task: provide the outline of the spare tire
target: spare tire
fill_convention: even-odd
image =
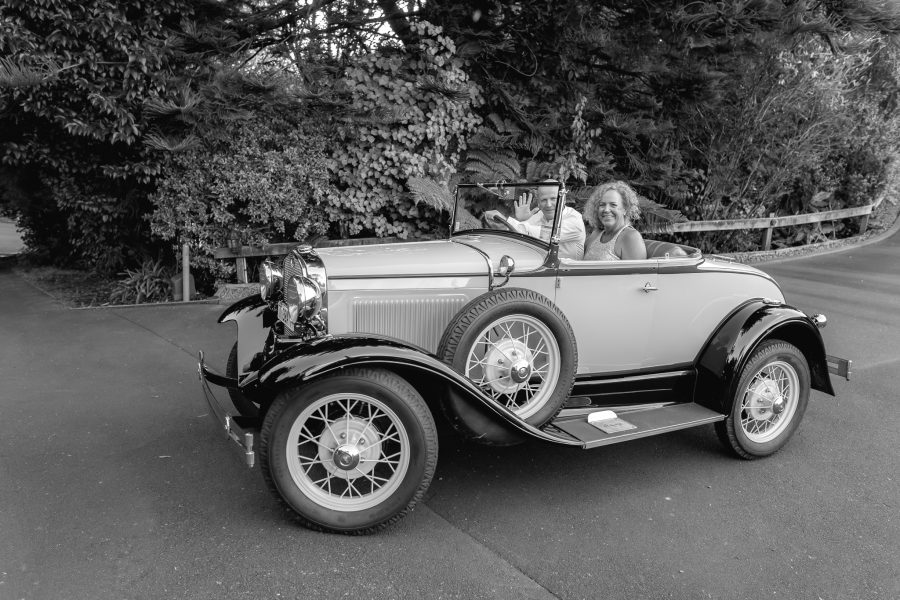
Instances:
[[[560,310],[547,298],[536,292],[519,288],[502,288],[487,293],[464,306],[447,327],[438,347],[437,354],[442,360],[467,377],[496,402],[507,408],[529,424],[539,428],[556,416],[569,396],[574,380],[577,363],[577,351],[571,326]],[[468,410],[468,403],[451,390],[447,399],[454,426],[466,435],[491,442],[490,435],[485,439],[485,419]]]

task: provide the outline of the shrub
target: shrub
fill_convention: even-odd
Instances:
[[[229,232],[235,229],[244,244],[306,239],[325,232],[329,224],[322,199],[329,189],[325,164],[326,137],[295,119],[267,111],[261,111],[251,118],[233,123],[218,133],[207,135],[200,144],[172,155],[152,199],[155,209],[151,217],[152,231],[159,237],[179,244],[186,240],[192,245],[191,262],[194,267],[222,276],[232,273],[234,268],[215,260],[212,255],[214,248],[225,246]]]
[[[145,302],[159,302],[167,300],[171,294],[171,272],[164,266],[160,260],[145,260],[138,269],[133,270],[129,269],[120,274],[123,278],[115,283],[113,290],[110,294],[109,301],[114,304],[137,304]]]
[[[417,204],[407,191],[409,178],[424,177],[445,185],[456,172],[461,153],[465,152],[467,139],[481,120],[471,110],[481,102],[480,89],[470,82],[462,59],[455,57],[455,44],[437,28],[425,22],[411,25],[419,35],[419,44],[400,50],[389,48],[352,59],[340,82],[349,96],[348,109],[357,116],[339,124],[327,165],[335,185],[327,194],[327,211],[331,221],[347,223],[343,234],[354,235],[364,232],[378,236],[413,237],[434,227],[437,220],[434,210]]]

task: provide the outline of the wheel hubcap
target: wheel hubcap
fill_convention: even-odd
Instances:
[[[333,457],[333,461],[336,467],[343,470],[350,471],[356,468],[360,461],[360,452],[356,446],[348,445],[344,445],[338,447],[334,452]]]
[[[371,471],[381,451],[381,435],[376,425],[367,422],[357,417],[347,417],[344,422],[338,422],[336,427],[326,428],[319,441],[319,450],[318,455],[326,470],[333,474],[346,470],[345,477],[354,478],[364,475]]]

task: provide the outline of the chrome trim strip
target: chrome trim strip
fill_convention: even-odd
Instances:
[[[488,282],[488,290],[494,290],[494,274],[492,262],[488,254],[479,248],[471,244],[468,244],[460,240],[450,240],[454,242],[458,243],[474,250],[482,256],[486,262],[489,281]]]

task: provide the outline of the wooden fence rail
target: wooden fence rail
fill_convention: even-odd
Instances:
[[[880,203],[881,199],[873,203],[863,206],[796,215],[776,217],[773,212],[769,217],[759,218],[678,222],[655,227],[643,228],[641,233],[669,233],[715,231],[750,229],[765,229],[762,245],[765,251],[771,248],[772,233],[775,228],[861,217],[860,234],[864,233],[868,225],[868,217]],[[243,246],[233,250],[229,248],[219,248],[214,251],[215,258],[236,260],[238,283],[247,283],[247,273],[246,258],[274,255],[286,255],[298,242],[269,244],[262,246]],[[396,241],[396,238],[369,238],[364,240],[330,240],[320,243],[316,247],[327,247]]]
[[[864,233],[868,225],[868,218],[879,202],[868,205],[820,212],[776,217],[773,212],[769,217],[745,219],[695,221],[672,223],[642,230],[645,233],[669,233],[715,231],[750,229],[766,229],[762,246],[764,250],[769,250],[771,246],[772,230],[776,228],[828,221],[833,221],[848,218],[862,217],[860,225],[860,234]]]

